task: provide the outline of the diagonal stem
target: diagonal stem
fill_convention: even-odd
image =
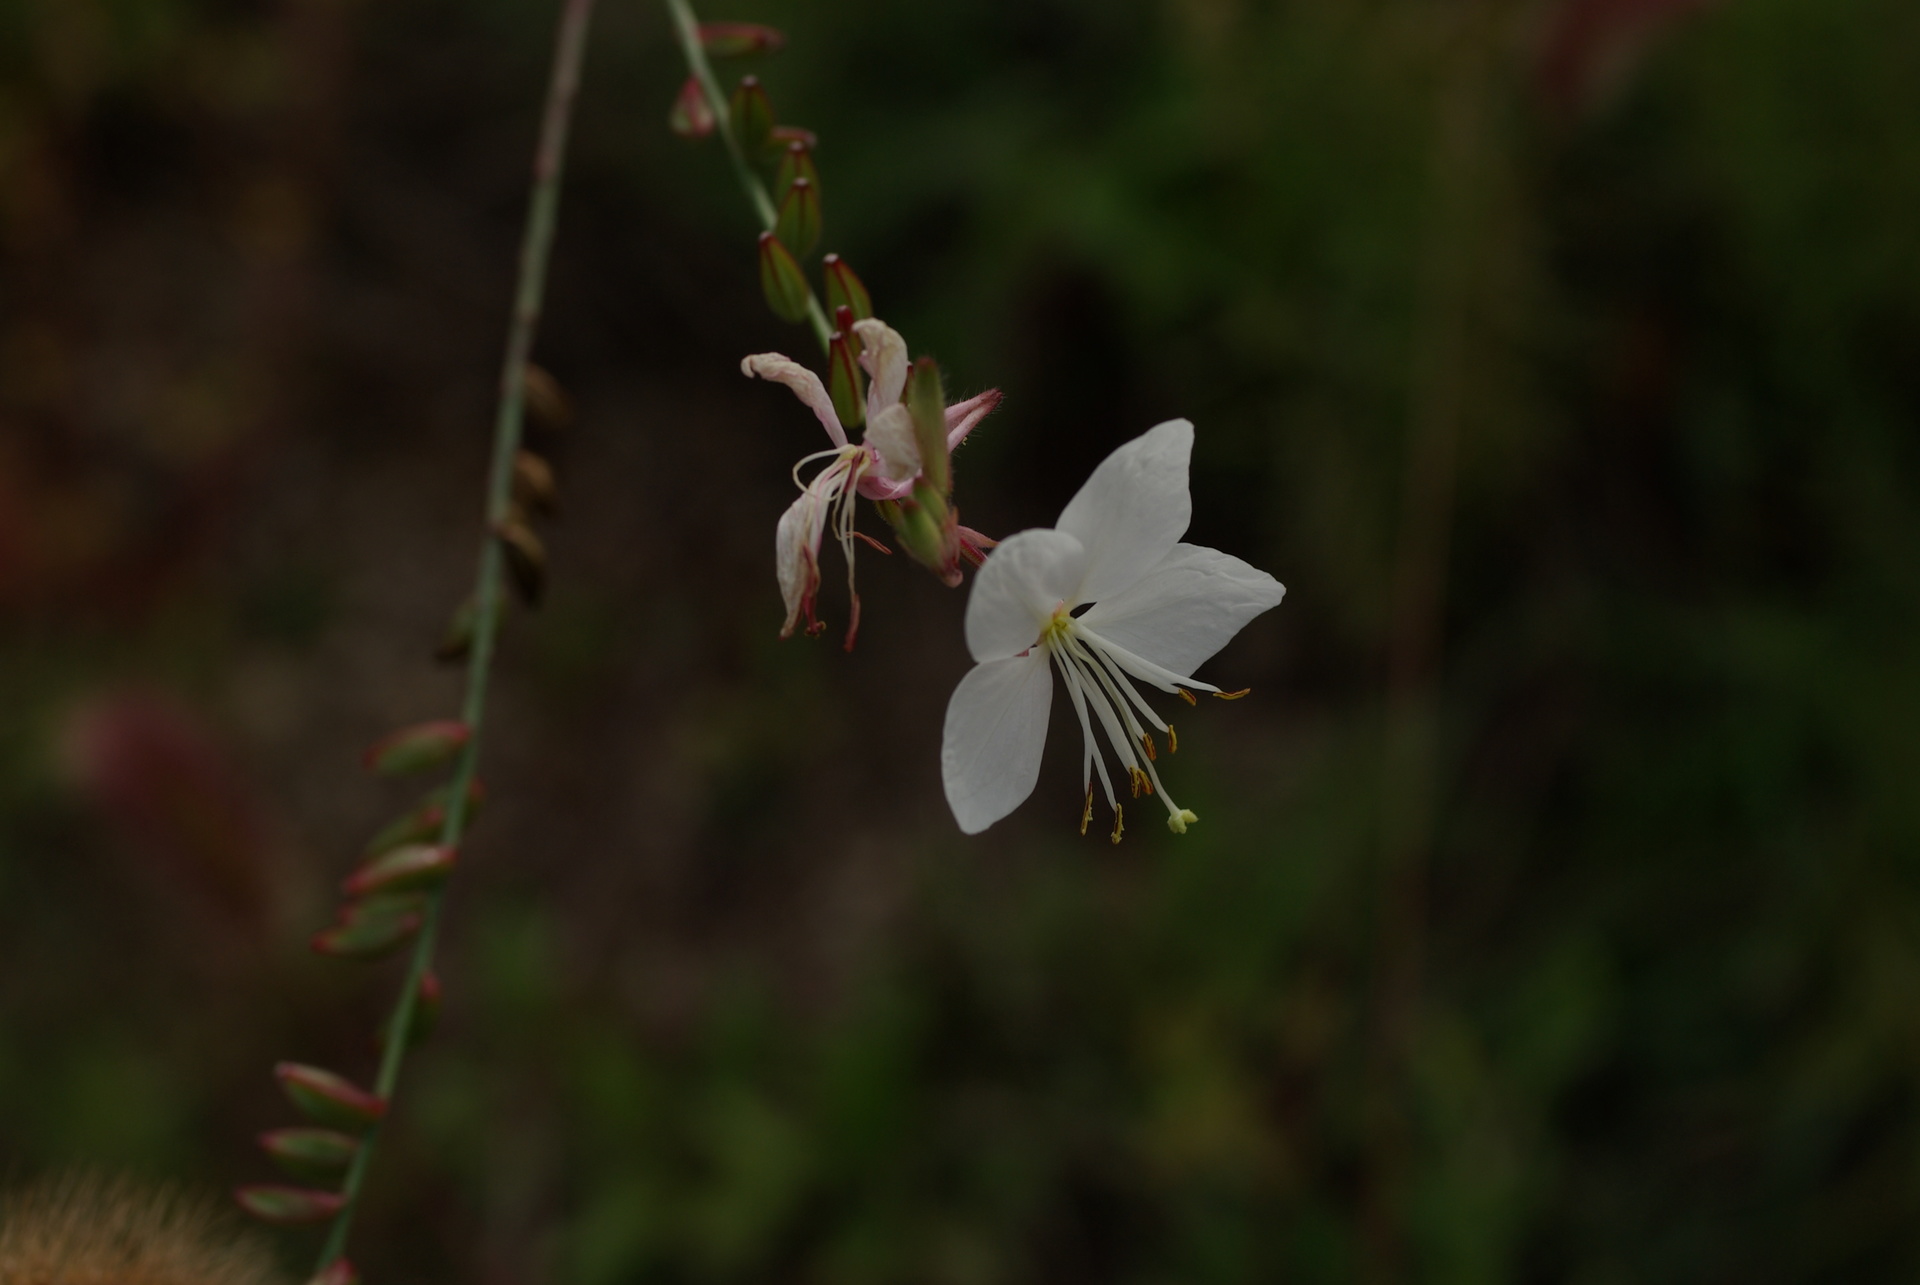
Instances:
[[[765,231],[771,233],[777,224],[777,213],[772,198],[748,158],[733,126],[729,102],[714,73],[699,34],[699,24],[687,0],[666,0],[683,54],[691,73],[699,84],[715,117],[717,130],[724,142],[735,176]],[[809,285],[807,301],[808,320],[823,351],[828,350],[832,326]]]
[[[475,777],[489,677],[503,607],[503,554],[493,530],[511,514],[514,461],[521,442],[524,417],[525,373],[537,332],[557,214],[565,151],[594,0],[564,0],[533,172],[529,214],[520,251],[516,289],[502,368],[485,509],[487,533],[481,550],[474,594],[476,614],[461,717],[473,731],[456,762],[440,838],[443,845],[457,846],[465,831],[469,790]],[[385,1027],[384,1049],[373,1091],[391,1102],[409,1041],[422,984],[430,969],[442,910],[443,892],[434,892],[413,951],[403,989]],[[380,1128],[376,1125],[366,1136],[349,1169],[342,1188],[343,1205],[333,1221],[318,1261],[316,1274],[341,1258]]]

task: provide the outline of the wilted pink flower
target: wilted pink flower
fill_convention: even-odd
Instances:
[[[818,554],[829,524],[847,562],[851,609],[846,645],[851,650],[857,633],[860,607],[854,587],[855,539],[876,543],[855,530],[855,498],[898,504],[910,501],[925,469],[911,415],[903,400],[909,367],[906,343],[898,333],[877,318],[854,323],[862,348],[859,360],[868,375],[864,439],[852,444],[823,382],[812,370],[779,353],[753,354],[742,361],[743,374],[785,384],[815,413],[833,446],[803,458],[793,470],[802,494],[781,517],[776,532],[776,570],[787,611],[781,637],[789,637],[804,614],[809,635],[821,631],[813,609],[820,581]],[[991,390],[945,408],[945,449],[950,453],[1000,401],[999,390]],[[955,526],[955,547],[977,563],[993,542],[976,532]],[[827,465],[809,481],[800,481],[800,469],[823,459]],[[939,569],[951,585],[959,582],[958,566]]]

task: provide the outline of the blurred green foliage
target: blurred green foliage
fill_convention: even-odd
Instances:
[[[768,455],[766,490],[692,491],[675,524],[734,502],[756,601],[717,605],[733,556],[573,543],[575,585],[523,630],[494,785],[511,859],[455,898],[447,1022],[412,1074],[363,1230],[369,1277],[617,1282],[1884,1281],[1920,1270],[1920,668],[1909,634],[1920,602],[1920,9],[1890,0],[1725,0],[1709,7],[1441,0],[765,3],[723,17],[782,25],[789,49],[757,65],[782,115],[820,131],[827,238],[958,389],[1003,384],[1009,401],[960,458],[960,504],[989,531],[1045,523],[1105,449],[1173,413],[1198,422],[1195,537],[1276,571],[1290,599],[1216,663],[1257,700],[1196,715],[1176,769],[1204,823],[1182,842],[1074,843],[1066,759],[992,844],[949,835],[929,754],[959,644],[902,621],[923,608],[950,634],[958,604],[880,568],[856,667],[765,642],[775,606],[761,557],[792,435]],[[75,797],[48,753],[75,698],[133,677],[205,697],[361,676],[343,651],[422,649],[371,602],[395,552],[349,567],[332,533],[258,551],[245,496],[379,495],[459,513],[477,463],[361,493],[406,463],[369,442],[431,419],[432,328],[366,283],[395,279],[472,321],[481,387],[510,252],[550,5],[0,0],[0,1059],[0,1168],[129,1163],[224,1183],[258,1176],[246,1136],[278,1122],[265,1066],[280,1055],[359,1065],[379,990],[301,957],[338,855],[275,865],[280,911],[233,930],[117,863],[111,789]],[[807,342],[759,315],[748,221],[714,148],[688,149],[663,128],[678,72],[660,13],[604,0],[555,280],[551,360],[584,396],[582,433],[640,440],[607,474],[627,489],[761,403],[707,400],[742,352]],[[1458,480],[1442,621],[1417,1001],[1403,1049],[1379,1034],[1398,868],[1382,862],[1382,748],[1409,441],[1433,396],[1418,355],[1439,345],[1457,382]],[[354,844],[345,746],[377,729],[329,723],[278,747],[260,793],[300,848]],[[293,262],[347,302],[304,330],[247,324]],[[689,687],[696,703],[641,706],[639,748],[597,715],[652,666]],[[119,400],[91,394],[127,332],[178,343]],[[153,275],[98,281],[134,240],[196,266],[184,297]],[[875,886],[882,910],[827,914],[800,889]],[[249,472],[236,458],[333,450],[331,471]],[[614,566],[680,558],[700,573],[633,583]],[[377,692],[415,692],[411,652]]]

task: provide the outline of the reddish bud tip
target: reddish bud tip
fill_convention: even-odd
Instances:
[[[425,891],[439,887],[449,876],[456,862],[458,852],[452,847],[409,843],[390,850],[360,867],[341,884],[342,892],[349,897],[363,898],[377,895]]]
[[[689,76],[677,94],[669,113],[668,124],[674,134],[690,140],[704,138],[712,134],[717,124],[717,118],[697,77]]]
[[[705,51],[710,57],[723,58],[779,51],[785,45],[785,37],[779,30],[763,24],[735,22],[711,22],[698,24],[698,36]]]
[[[414,725],[395,731],[374,744],[363,755],[363,764],[367,769],[385,775],[393,776],[409,774],[440,766],[452,760],[471,738],[471,729],[463,722],[456,720],[437,720]]]
[[[307,1225],[326,1221],[338,1214],[344,1202],[343,1197],[336,1193],[284,1186],[254,1185],[235,1189],[234,1198],[243,1210],[254,1217],[273,1224],[286,1226]]]
[[[276,1065],[274,1072],[289,1100],[304,1114],[318,1123],[351,1132],[365,1131],[385,1115],[386,1101],[330,1071],[308,1065],[283,1062]]]

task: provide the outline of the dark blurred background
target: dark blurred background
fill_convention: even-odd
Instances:
[[[1205,821],[1182,841],[1143,820],[1120,848],[1078,834],[1077,739],[1062,711],[1034,800],[980,841],[955,833],[937,779],[943,702],[965,668],[959,594],[895,559],[863,555],[861,646],[777,641],[771,531],[818,426],[783,391],[739,378],[741,354],[811,346],[759,302],[750,222],[719,153],[664,128],[682,71],[655,3],[601,0],[539,357],[573,395],[549,603],[510,625],[483,768],[492,796],[452,899],[442,1030],[411,1064],[355,1245],[370,1280],[521,1282],[1883,1282],[1920,1274],[1920,495],[1920,9],[1906,0],[753,0],[702,16],[776,22],[790,48],[756,64],[783,118],[819,131],[828,237],[955,389],[1008,392],[957,464],[966,519],[993,533],[1044,524],[1108,448],[1177,413],[1197,422],[1194,536],[1274,571],[1291,592],[1202,673],[1255,695],[1183,718],[1176,791]],[[359,772],[358,749],[399,722],[452,713],[461,677],[429,656],[472,571],[493,388],[555,5],[534,0],[0,0],[0,1178],[81,1164],[221,1186],[270,1177],[251,1135],[288,1121],[267,1069],[292,1057],[367,1077],[395,970],[320,962],[304,946],[363,842],[418,792]]]

